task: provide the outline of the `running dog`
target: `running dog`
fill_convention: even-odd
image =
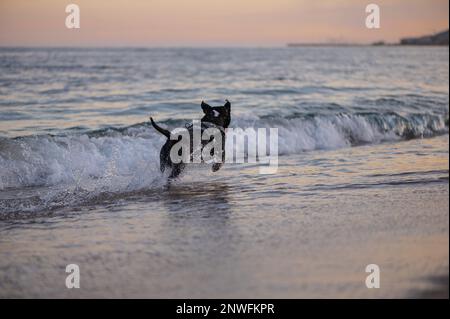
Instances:
[[[204,115],[201,121],[201,134],[205,130],[212,127],[219,129],[222,136],[222,147],[221,151],[222,155],[222,159],[221,163],[214,163],[211,170],[214,172],[218,171],[225,160],[225,129],[229,126],[231,119],[231,103],[226,99],[226,103],[222,106],[213,107],[202,101],[201,105]],[[185,167],[186,163],[182,162],[178,163],[173,162],[170,155],[172,147],[181,140],[180,139],[176,140],[171,139],[171,132],[161,127],[150,117],[152,126],[160,133],[167,137],[167,141],[162,147],[160,153],[160,169],[162,173],[167,169],[172,169],[168,179],[176,178],[181,174]],[[193,153],[192,141],[193,139],[193,129],[192,125],[186,127],[189,133],[191,140],[190,156],[192,159]],[[202,141],[202,147],[210,141]]]

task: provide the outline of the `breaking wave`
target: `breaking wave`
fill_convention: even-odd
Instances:
[[[0,200],[0,211],[6,212],[34,210],[38,207],[46,208],[64,206],[68,203],[76,204],[84,200],[110,193],[122,193],[164,186],[166,179],[159,171],[159,151],[165,139],[151,128],[148,123],[141,123],[129,127],[121,128],[109,128],[101,130],[72,133],[57,136],[49,135],[28,136],[13,138],[0,138],[0,188],[3,194]],[[287,117],[265,116],[242,116],[234,119],[230,127],[248,128],[273,127],[278,128],[279,140],[279,155],[294,154],[317,149],[330,149],[434,136],[448,133],[448,115],[412,114],[404,116],[394,113],[366,113],[354,114],[342,113],[333,115],[295,114]],[[32,197],[26,199],[26,188],[47,188],[37,199],[34,191]],[[187,121],[175,120],[160,123],[170,128],[183,126]],[[18,200],[15,195],[19,190],[23,194]]]
[[[159,150],[165,139],[158,134],[146,122],[123,128],[110,128],[88,132],[56,136],[44,135],[10,138],[0,138],[0,189],[73,183],[80,185],[86,180],[94,180],[105,188],[113,182],[120,182],[126,188],[148,187],[160,179],[159,164]],[[269,116],[260,117],[244,116],[233,121],[231,127],[249,128],[272,127],[279,128],[279,155],[294,154],[317,149],[332,149],[400,140],[427,137],[448,133],[448,115],[443,116],[424,114],[412,114],[408,116],[401,116],[395,113],[379,114],[372,113],[350,114],[341,113],[333,116],[315,115],[302,115],[280,118]],[[170,121],[162,124],[172,128],[185,126],[186,121]],[[120,177],[124,180],[115,180]]]

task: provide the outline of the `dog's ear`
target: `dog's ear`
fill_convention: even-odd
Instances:
[[[206,103],[203,100],[201,104],[202,109],[205,114],[209,112],[211,110],[211,106]]]
[[[231,107],[231,103],[227,100],[224,100],[227,102],[224,104],[224,107],[228,109],[229,111]]]

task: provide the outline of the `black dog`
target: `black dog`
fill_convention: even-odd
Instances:
[[[206,129],[212,126],[220,129],[222,137],[222,147],[221,151],[222,155],[222,163],[214,163],[212,167],[213,172],[218,171],[225,160],[225,129],[229,126],[231,119],[231,104],[227,99],[224,106],[212,107],[204,102],[202,101],[201,105],[204,115],[201,121],[201,134]],[[158,126],[150,116],[151,123],[156,130],[168,138],[166,142],[162,147],[160,153],[160,166],[161,172],[164,172],[167,167],[172,169],[169,179],[178,177],[185,167],[185,163],[182,162],[178,163],[173,163],[170,157],[171,148],[180,140],[171,140],[170,138],[171,132]],[[193,129],[192,126],[186,127],[187,128],[191,138],[191,159],[193,150],[192,143]],[[209,142],[210,141],[202,141],[202,147]]]

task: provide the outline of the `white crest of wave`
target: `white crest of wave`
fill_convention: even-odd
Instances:
[[[0,189],[15,187],[66,184],[85,189],[101,188],[107,190],[113,191],[125,188],[135,188],[149,185],[159,177],[159,140],[133,136],[113,136],[91,137],[85,135],[60,137],[40,136],[1,141],[0,166]]]
[[[123,193],[164,186],[168,178],[159,171],[159,152],[166,138],[150,129],[146,125],[136,126],[122,132],[116,131],[78,135],[56,136],[36,136],[13,139],[4,138],[0,139],[0,190],[4,190],[0,199],[1,209],[5,211],[27,210],[42,207],[46,208],[61,205],[78,203],[105,193]],[[307,116],[286,118],[278,117],[262,117],[241,114],[233,119],[231,127],[248,128],[278,128],[278,147],[279,155],[294,154],[317,149],[334,149],[366,143],[373,143],[448,133],[445,116],[415,115],[404,117],[394,114],[371,114],[367,115],[343,114],[325,116]],[[21,193],[28,187],[47,188],[39,194],[39,198],[35,204],[34,199],[17,202],[12,191],[19,189]]]

